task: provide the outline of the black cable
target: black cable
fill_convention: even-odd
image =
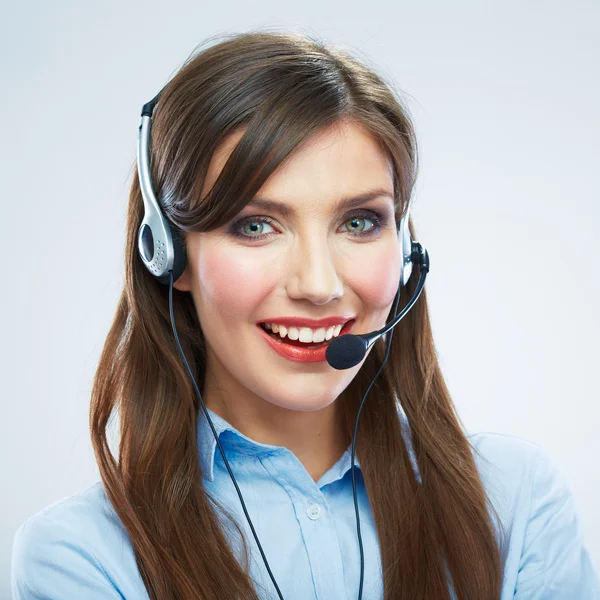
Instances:
[[[240,490],[228,462],[222,447],[199,390],[182,348],[177,334],[173,309],[172,295],[173,285],[173,273],[170,269],[169,302],[169,306],[171,321],[175,338],[181,355],[183,359],[197,394],[200,400],[218,446],[230,476],[235,487],[247,519],[257,544],[270,577],[276,589],[280,599],[284,600],[279,588],[272,573],[249,515]]]

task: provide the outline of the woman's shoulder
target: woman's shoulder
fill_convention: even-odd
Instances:
[[[50,518],[61,519],[68,515],[77,515],[83,517],[92,515],[96,516],[100,512],[105,512],[107,508],[106,504],[107,500],[101,481],[97,481],[83,490],[57,500],[41,509],[26,519],[23,523],[24,526],[27,522],[39,521],[45,517]]]
[[[527,439],[512,435],[489,432],[479,432],[468,435],[486,492],[500,519],[506,538],[505,592],[501,598],[524,598],[538,597],[540,591],[552,592],[547,598],[573,598],[600,599],[600,579],[585,544],[583,521],[573,494],[570,479],[551,451]]]
[[[528,439],[514,435],[494,432],[477,432],[467,435],[485,489],[492,504],[499,514],[505,526],[510,527],[513,538],[522,536],[543,495],[560,496],[570,492],[568,478],[549,450]]]
[[[15,541],[25,542],[32,538],[40,542],[46,537],[67,537],[74,534],[82,543],[92,543],[96,537],[100,537],[105,540],[107,532],[114,528],[121,529],[122,525],[107,498],[101,481],[97,481],[84,490],[58,500],[48,505],[26,519],[19,527],[15,535]]]
[[[536,468],[540,462],[545,462],[547,467],[554,462],[549,452],[537,443],[515,435],[493,432],[477,432],[467,435],[473,451],[481,475],[484,481],[492,485],[494,482],[501,483],[505,486],[521,489],[524,484],[532,484]]]
[[[478,432],[467,435],[484,485],[490,495],[498,501],[499,507],[523,512],[525,518],[532,519],[537,508],[545,506],[545,502],[552,500],[573,503],[570,479],[560,462],[550,450],[535,442],[519,436],[494,432]]]
[[[13,598],[17,599],[66,597],[105,598],[122,598],[123,591],[119,586],[123,573],[132,578],[131,565],[135,566],[135,560],[126,531],[106,495],[102,483],[98,481],[82,491],[48,505],[22,522],[13,537],[11,576]]]

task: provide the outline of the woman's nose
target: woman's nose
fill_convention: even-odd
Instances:
[[[343,283],[339,275],[335,258],[331,250],[326,242],[305,244],[302,248],[297,248],[292,252],[296,255],[289,258],[289,274],[286,286],[289,297],[298,300],[307,299],[316,304],[325,304],[343,295]]]

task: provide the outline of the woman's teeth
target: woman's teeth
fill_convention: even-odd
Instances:
[[[307,343],[319,343],[333,338],[331,337],[338,337],[343,326],[342,324],[326,328],[313,329],[306,327],[287,327],[273,323],[262,323],[261,325],[267,330],[277,334],[282,338],[288,337],[289,339]]]

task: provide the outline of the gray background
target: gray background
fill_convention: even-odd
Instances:
[[[420,241],[430,252],[432,267],[427,283],[434,332],[442,367],[462,419],[469,430],[509,433],[534,441],[549,450],[569,478],[584,522],[587,544],[597,565],[600,561],[600,517],[596,510],[600,480],[598,358],[600,290],[598,280],[600,205],[599,199],[600,5],[596,2],[359,2],[310,1],[284,7],[281,2],[38,2],[2,4],[0,20],[2,214],[3,242],[1,381],[0,463],[4,491],[0,496],[0,598],[8,598],[12,536],[20,522],[45,506],[84,489],[99,478],[88,434],[88,405],[92,379],[122,284],[125,210],[135,156],[140,111],[203,39],[216,34],[257,28],[311,33],[356,51],[396,85],[411,109],[420,143],[421,170],[412,215]]]

